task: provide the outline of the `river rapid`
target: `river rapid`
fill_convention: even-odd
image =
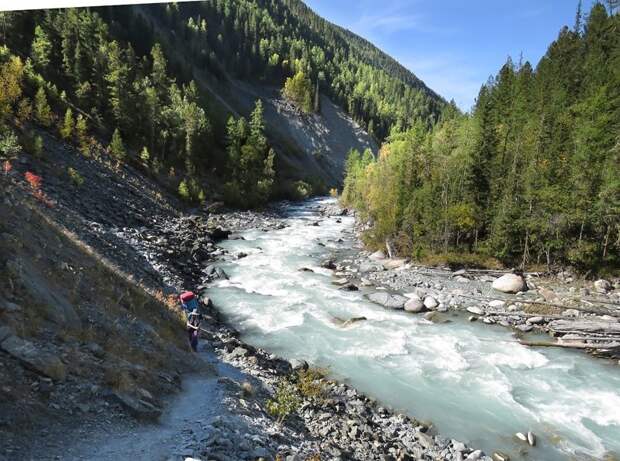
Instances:
[[[516,343],[510,329],[470,322],[460,313],[450,314],[450,323],[433,324],[417,314],[388,310],[365,299],[365,290],[353,292],[340,290],[333,283],[333,271],[321,268],[320,263],[335,252],[354,252],[353,217],[321,217],[316,206],[330,203],[330,199],[318,199],[285,207],[284,229],[266,231],[250,230],[240,234],[245,240],[228,240],[221,244],[232,254],[247,253],[246,257],[221,264],[230,279],[215,284],[208,292],[224,317],[241,332],[244,341],[289,359],[303,359],[314,365],[328,368],[334,377],[347,382],[383,404],[420,419],[431,421],[442,435],[482,449],[488,454],[500,449],[514,459],[561,460],[616,459],[620,454],[620,375],[618,367],[574,351],[548,348],[532,349]],[[538,444],[532,448],[515,438],[513,434],[529,430],[537,434]],[[343,328],[339,320],[362,316],[368,319]],[[299,271],[305,267],[315,272]]]

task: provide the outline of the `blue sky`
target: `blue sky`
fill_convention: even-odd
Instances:
[[[461,109],[469,111],[481,86],[491,74],[495,75],[509,55],[517,62],[520,54],[535,66],[563,25],[574,26],[577,0],[315,0],[303,0],[319,15],[364,37],[395,58],[419,77],[429,86],[447,99],[454,99]],[[583,0],[586,14],[594,0]]]

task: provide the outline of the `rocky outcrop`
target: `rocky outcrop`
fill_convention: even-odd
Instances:
[[[64,381],[66,374],[66,370],[64,365],[60,359],[52,352],[38,347],[33,343],[12,334],[8,328],[0,328],[0,349],[17,359],[28,368],[38,373],[58,381]]]

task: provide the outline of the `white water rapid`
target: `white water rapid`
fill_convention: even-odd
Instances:
[[[230,323],[240,330],[245,341],[287,358],[304,359],[315,365],[329,368],[334,377],[344,380],[385,405],[405,412],[419,419],[432,421],[442,436],[463,441],[490,454],[495,450],[506,452],[514,459],[551,460],[589,460],[620,455],[620,371],[618,367],[574,351],[528,348],[514,342],[510,331],[502,327],[467,322],[464,316],[453,314],[449,323],[433,324],[416,315],[385,309],[366,300],[361,292],[342,291],[332,284],[332,271],[320,268],[320,263],[335,249],[351,248],[353,217],[342,217],[340,224],[332,217],[321,218],[313,207],[330,199],[322,199],[289,206],[286,219],[288,227],[267,232],[249,231],[242,234],[245,240],[232,240],[222,243],[232,254],[243,251],[249,256],[222,265],[231,280],[219,282],[209,293]],[[538,436],[538,446],[531,448],[516,440],[513,434],[529,430]],[[344,319],[361,316],[368,318],[343,329],[333,317]],[[303,267],[313,268],[314,273],[298,271]],[[311,225],[318,220],[321,226]]]

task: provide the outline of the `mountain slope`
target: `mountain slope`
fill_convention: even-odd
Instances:
[[[111,155],[145,169],[189,200],[203,200],[205,193],[220,190],[253,190],[244,178],[257,178],[265,197],[291,195],[291,185],[303,179],[318,193],[340,183],[345,156],[350,149],[377,151],[377,144],[395,127],[405,128],[417,121],[431,127],[447,104],[402,66],[367,41],[319,17],[299,1],[246,1],[215,1],[3,13],[1,65],[19,91],[4,104],[1,125],[17,131],[22,147],[30,150],[42,141],[32,134],[32,124],[47,129],[76,144],[86,154],[108,144]],[[306,98],[314,101],[310,113],[299,112],[279,93],[286,80],[302,74],[307,81]],[[243,129],[235,136],[241,144],[231,150],[230,116],[241,127],[259,99],[262,103],[255,115],[267,138],[250,136]],[[256,161],[242,161],[243,155]]]

